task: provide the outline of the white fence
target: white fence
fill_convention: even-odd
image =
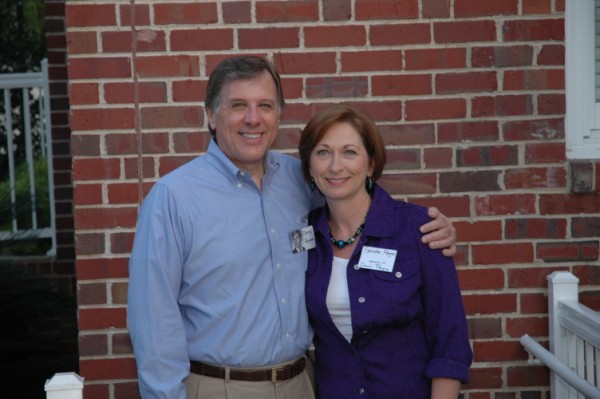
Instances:
[[[521,337],[521,343],[529,353],[546,365],[551,371],[551,399],[581,399],[585,398],[600,399],[600,314],[578,302],[578,278],[568,272],[554,272],[548,276],[549,326],[550,352],[526,334]]]
[[[7,138],[0,148],[5,154],[6,161],[0,165],[0,170],[6,168],[3,174],[7,176],[8,186],[8,205],[10,216],[0,222],[10,224],[0,229],[0,241],[15,241],[34,238],[49,239],[51,243],[46,255],[54,255],[56,251],[56,238],[53,177],[50,102],[49,94],[48,63],[46,59],[42,63],[42,72],[32,73],[22,73],[0,74],[0,89],[2,93],[0,100],[3,104],[0,114],[0,127]],[[44,206],[47,221],[43,225],[39,222],[41,218],[38,211],[41,202],[40,195],[36,192],[40,187],[38,180],[47,178],[47,184],[43,185],[48,197]],[[16,180],[20,161],[27,167],[28,187],[20,187]],[[28,220],[25,226],[20,225],[18,208],[25,206]],[[41,159],[47,176],[36,176],[35,162]],[[20,153],[24,154],[21,161],[15,159],[14,148],[19,148]],[[19,189],[27,193],[25,200],[17,197]]]

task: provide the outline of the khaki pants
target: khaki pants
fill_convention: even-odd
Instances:
[[[191,373],[185,382],[187,393],[187,399],[314,399],[311,377],[312,371],[312,363],[309,361],[305,370],[297,376],[288,380],[278,382],[274,384],[269,381],[259,382],[239,381],[231,380],[227,383],[225,380]]]

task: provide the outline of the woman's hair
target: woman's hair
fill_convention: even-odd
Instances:
[[[255,56],[241,56],[236,57],[227,58],[220,62],[210,75],[207,86],[205,100],[205,108],[214,111],[219,107],[221,90],[225,84],[238,80],[249,80],[257,77],[267,71],[273,79],[276,87],[277,99],[281,111],[285,104],[280,77],[274,66],[269,62],[263,58]],[[216,132],[211,128],[209,123],[209,129],[212,136],[215,136]]]
[[[332,126],[339,123],[348,123],[356,130],[361,138],[370,160],[373,170],[372,178],[375,182],[381,177],[386,161],[386,157],[385,144],[375,123],[369,114],[363,111],[346,104],[339,104],[321,111],[312,117],[302,131],[299,143],[299,152],[303,176],[307,182],[311,180],[310,171],[310,157],[313,150]]]

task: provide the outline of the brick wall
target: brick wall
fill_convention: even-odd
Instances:
[[[66,6],[71,116],[80,342],[80,372],[86,379],[85,398],[127,399],[137,397],[136,373],[126,326],[127,265],[139,203],[155,179],[204,151],[209,138],[202,103],[208,74],[221,58],[234,54],[257,54],[269,57],[281,71],[287,103],[276,148],[294,153],[300,128],[316,110],[341,101],[353,103],[369,111],[379,123],[388,146],[389,160],[382,184],[398,198],[437,206],[454,219],[461,242],[457,261],[475,356],[471,383],[464,387],[465,399],[510,398],[548,398],[548,372],[541,366],[530,367],[518,338],[526,332],[542,342],[547,342],[546,275],[555,270],[570,270],[580,278],[583,302],[600,310],[599,230],[600,222],[600,165],[589,162],[571,164],[565,159],[564,120],[564,0],[508,0],[497,2],[470,0],[200,1],[69,1]]]

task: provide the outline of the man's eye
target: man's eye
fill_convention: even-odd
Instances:
[[[245,108],[246,104],[241,102],[236,102],[231,104],[231,109],[241,109]]]
[[[270,110],[274,109],[274,106],[272,104],[268,103],[262,103],[258,106],[262,109],[265,110]]]

